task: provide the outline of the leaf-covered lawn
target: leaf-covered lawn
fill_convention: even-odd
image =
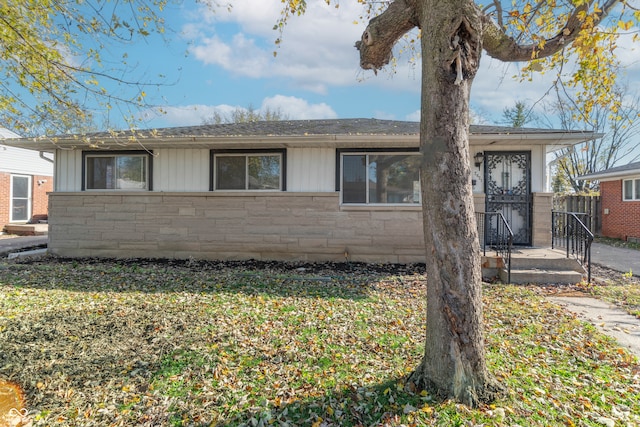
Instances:
[[[34,425],[110,426],[220,425],[283,426],[431,425],[448,426],[548,426],[552,425],[629,426],[640,425],[640,372],[638,361],[607,338],[547,301],[537,288],[485,285],[485,314],[489,367],[509,392],[493,405],[472,410],[448,401],[440,402],[426,394],[413,394],[404,390],[404,377],[419,363],[424,346],[425,282],[419,268],[395,270],[379,266],[306,266],[237,264],[125,262],[90,262],[47,260],[30,263],[0,263],[0,377],[23,385]]]
[[[607,301],[618,306],[630,314],[634,315],[640,319],[640,278],[627,273],[619,273],[596,266],[594,270],[597,276],[594,285],[580,285],[581,289],[588,294]]]

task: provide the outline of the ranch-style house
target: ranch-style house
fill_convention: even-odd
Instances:
[[[327,261],[355,261],[397,263],[424,262],[421,202],[419,175],[419,123],[370,119],[326,120],[277,121],[183,127],[12,140],[12,146],[55,154],[55,186],[49,197],[49,252],[54,255],[69,257],[121,257]],[[547,153],[594,138],[594,134],[585,132],[472,125],[470,131],[470,159],[476,212],[503,212],[514,233],[515,245],[550,247],[552,195],[548,190]]]

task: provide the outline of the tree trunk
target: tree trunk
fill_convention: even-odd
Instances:
[[[482,46],[480,13],[471,1],[459,0],[443,2],[439,0],[426,0],[419,3],[422,51],[421,149],[423,156],[421,172],[423,218],[426,249],[427,283],[427,314],[425,354],[422,362],[409,379],[419,388],[430,390],[444,397],[451,397],[470,406],[493,399],[498,387],[486,368],[482,318],[482,291],[480,255],[473,200],[468,139],[469,119],[469,100],[471,84],[478,67]]]

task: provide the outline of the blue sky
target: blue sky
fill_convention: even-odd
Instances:
[[[164,81],[164,85],[145,89],[149,101],[163,110],[162,114],[155,109],[146,110],[140,115],[144,120],[138,125],[143,128],[198,125],[217,111],[223,114],[251,105],[257,109],[267,107],[278,110],[291,119],[370,118],[405,120],[419,120],[420,88],[420,63],[411,63],[411,53],[396,52],[398,66],[375,73],[359,69],[358,53],[354,46],[367,24],[359,19],[362,9],[355,1],[344,1],[336,8],[318,0],[309,0],[307,14],[291,19],[285,30],[282,44],[277,48],[274,43],[279,34],[272,28],[278,18],[282,4],[279,0],[233,0],[231,12],[223,7],[214,12],[201,5],[186,1],[180,6],[171,6],[167,26],[171,29],[165,41],[155,37],[127,48],[131,64],[137,65],[130,76],[155,82]],[[471,99],[473,112],[487,123],[501,123],[503,108],[513,106],[518,99],[534,105],[548,89],[554,73],[537,76],[530,82],[522,82],[512,77],[518,74],[518,64],[504,64],[484,55],[480,71],[474,82]],[[631,42],[622,41],[620,55],[631,77],[640,72],[640,53],[633,49]],[[110,116],[111,127],[120,124],[117,111]],[[119,52],[107,52],[117,57]],[[124,92],[132,89],[121,86]]]

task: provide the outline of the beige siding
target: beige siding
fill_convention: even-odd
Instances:
[[[298,192],[335,192],[335,171],[336,153],[335,149],[329,148],[291,148],[287,150],[287,191]]]

